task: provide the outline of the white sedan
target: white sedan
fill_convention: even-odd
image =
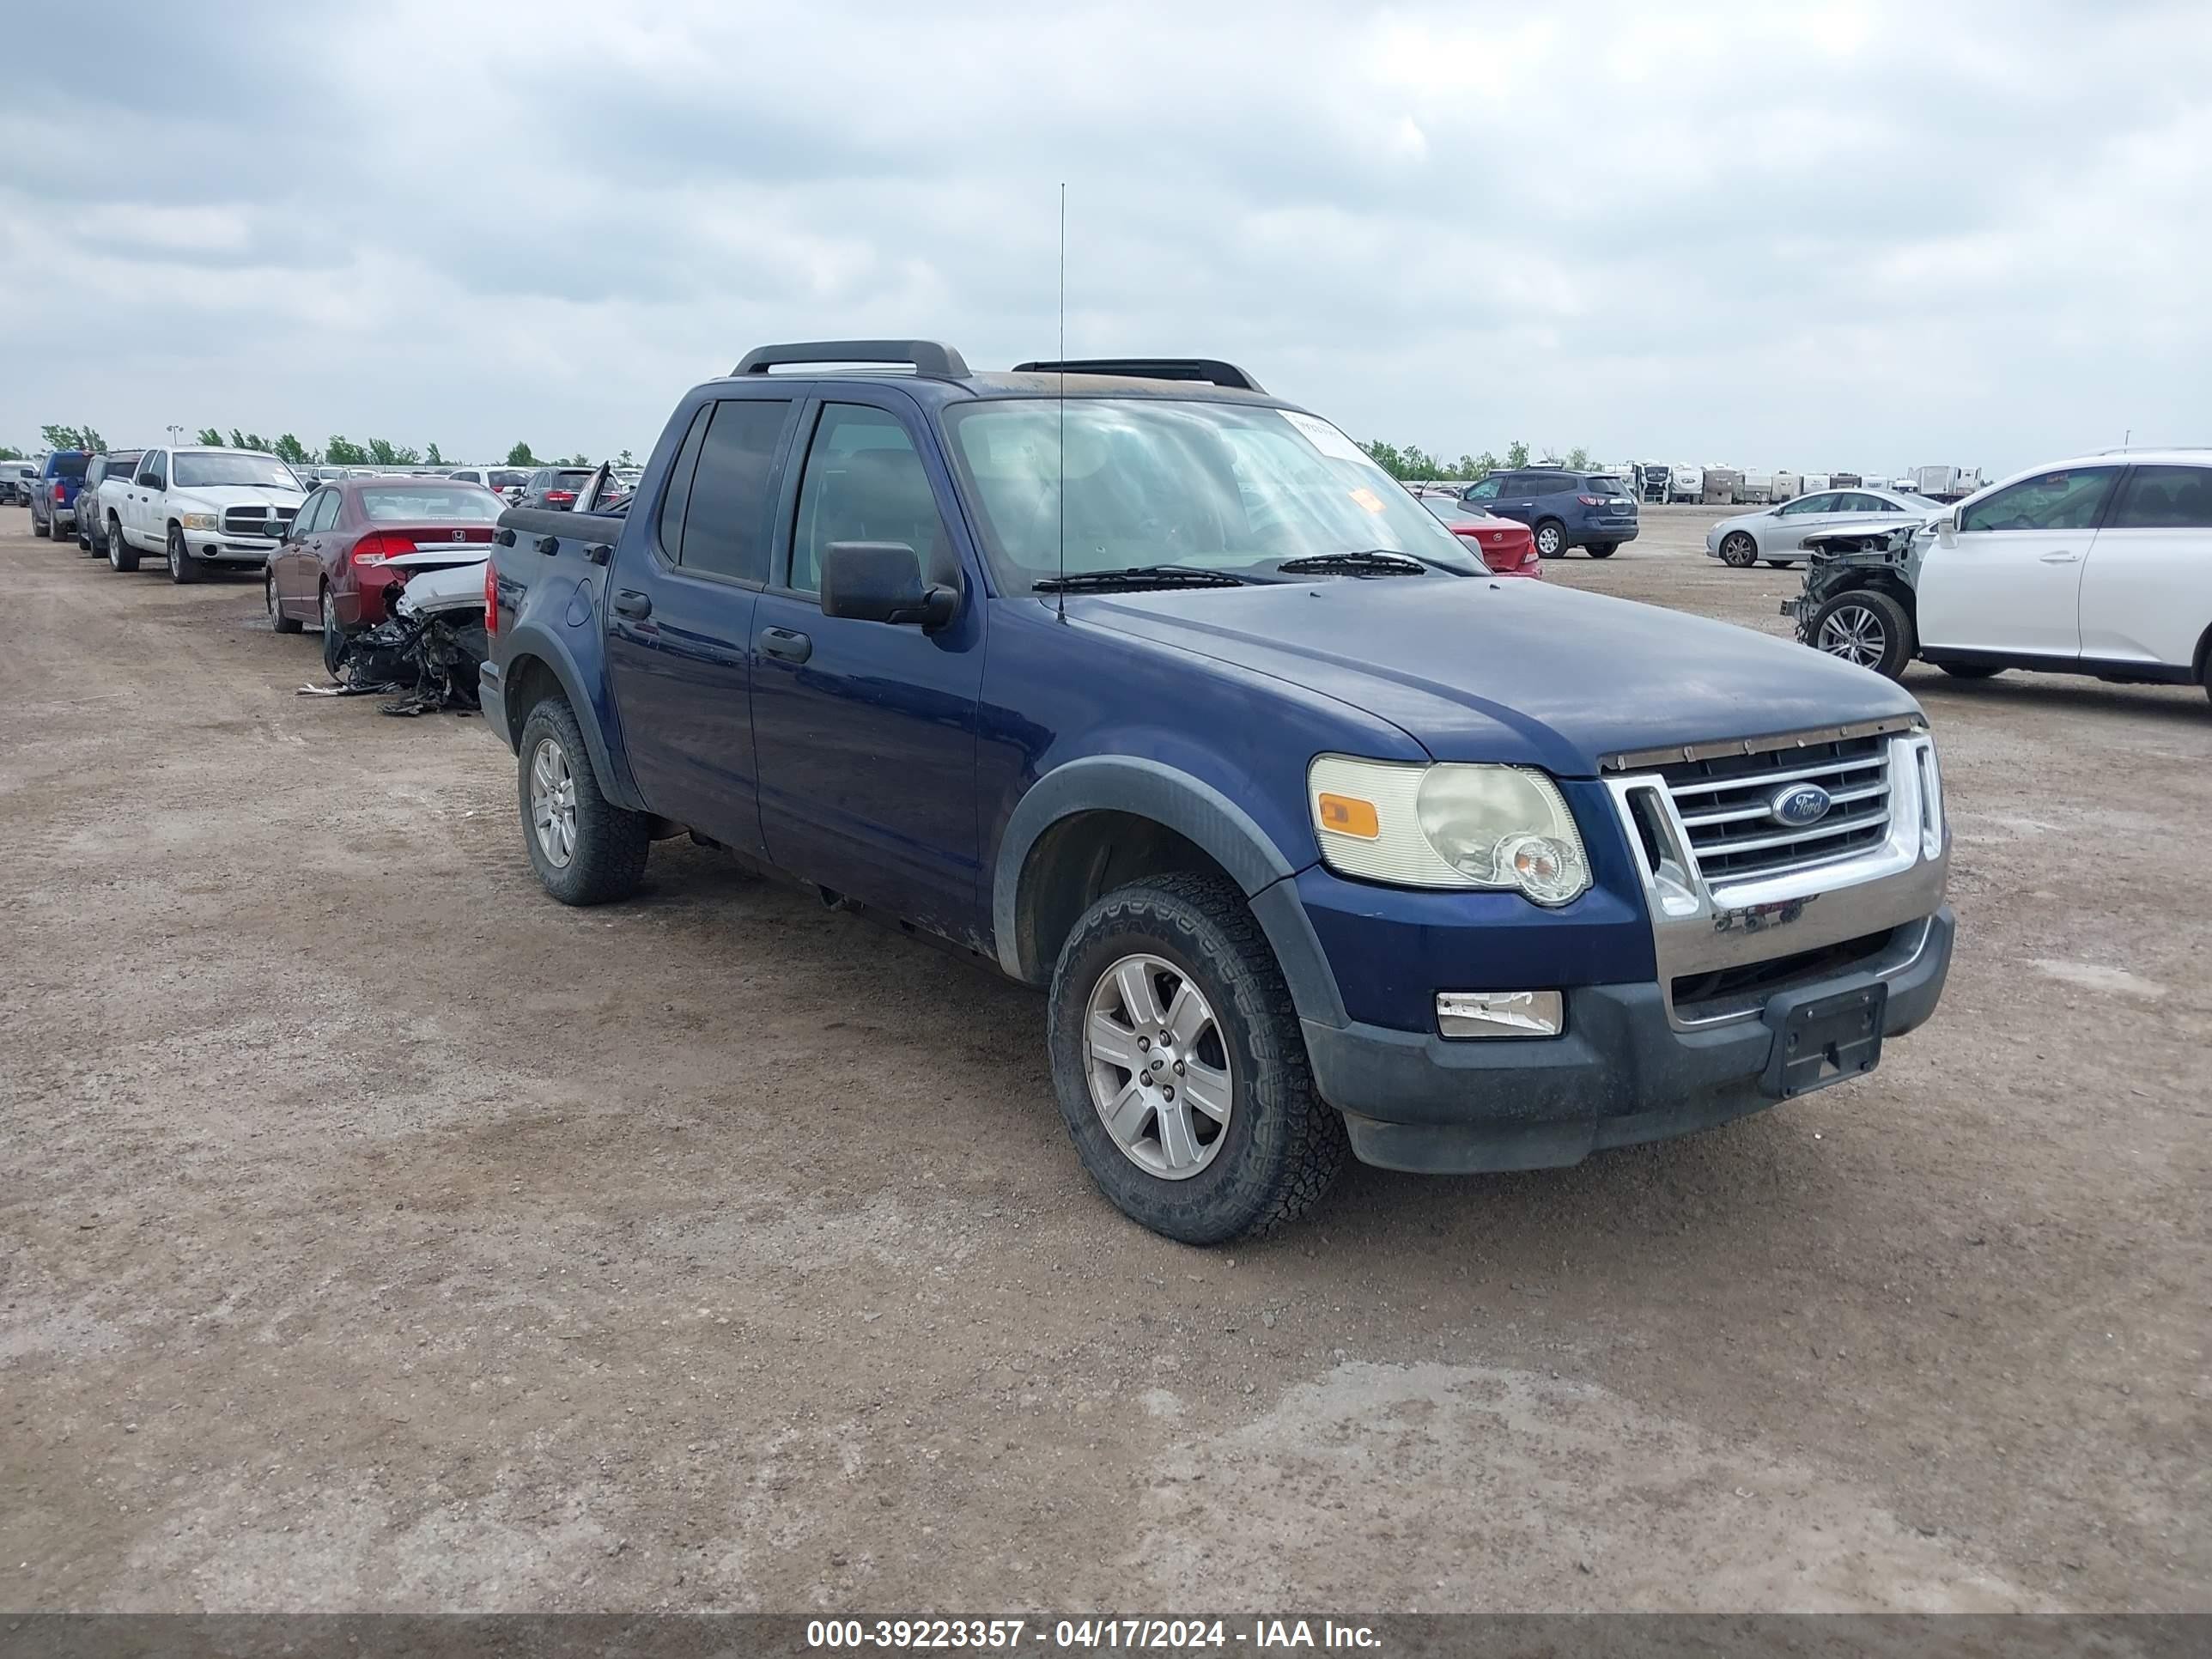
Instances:
[[[1811,532],[1846,527],[1924,523],[1944,512],[1942,505],[1927,498],[1885,488],[1865,487],[1809,493],[1777,507],[1721,520],[1708,531],[1705,552],[1733,568],[1749,568],[1763,559],[1779,568],[1802,560],[1802,539]]]

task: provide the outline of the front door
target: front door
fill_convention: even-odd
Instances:
[[[155,502],[167,486],[167,454],[161,450],[150,450],[143,457],[130,489],[126,491],[123,522],[131,534],[130,539],[142,547],[158,544],[149,526],[159,515]]]
[[[763,852],[751,707],[750,640],[760,591],[769,576],[776,461],[787,442],[795,405],[786,387],[773,396],[732,395],[699,406],[665,478],[650,482],[654,495],[639,497],[635,512],[656,501],[653,534],[623,538],[623,558],[610,569],[605,594],[609,668],[635,784],[649,809],[756,857]]]
[[[1928,548],[1917,588],[1917,615],[1923,645],[2076,660],[2081,653],[2080,603],[2083,568],[2119,471],[2116,465],[2053,470],[2014,483],[1960,507],[1956,534]]]
[[[867,541],[908,544],[939,580],[969,566],[951,527],[959,522],[950,479],[921,435],[918,410],[902,392],[844,387],[813,407],[780,580],[761,597],[757,618],[753,721],[759,760],[763,829],[770,858],[792,872],[950,939],[965,939],[981,932],[975,772],[984,626],[981,588],[969,575],[956,620],[940,630],[824,616],[818,606],[822,554],[834,542]]]

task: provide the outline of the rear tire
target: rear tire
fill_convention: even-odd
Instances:
[[[167,546],[167,557],[172,582],[178,585],[186,585],[198,581],[201,574],[200,563],[189,553],[181,528],[173,526],[169,531]]]
[[[1595,559],[1604,559],[1611,556],[1619,550],[1620,543],[1601,543],[1589,545],[1585,550],[1589,557]]]
[[[1739,531],[1732,532],[1723,539],[1718,550],[1718,556],[1724,564],[1735,568],[1747,568],[1757,563],[1759,556],[1755,540],[1749,533]]]
[[[319,609],[321,620],[322,654],[325,667],[333,680],[337,680],[346,641],[346,635],[337,618],[334,603],[326,582],[319,591]]]
[[[1853,589],[1832,598],[1816,611],[1809,629],[1814,647],[1897,681],[1917,649],[1912,619],[1896,599],[1875,589]]]
[[[1540,558],[1553,559],[1563,556],[1566,551],[1564,526],[1558,520],[1547,520],[1540,522],[1534,530],[1534,542]]]
[[[1785,569],[1793,568],[1793,562],[1786,560],[1773,559],[1765,561],[1770,568],[1779,569]]]
[[[626,898],[635,892],[642,880],[651,844],[652,820],[607,800],[599,789],[577,718],[565,701],[556,695],[537,702],[526,718],[518,750],[518,795],[526,849],[533,869],[548,893],[564,904],[583,906]]]
[[[1937,665],[1947,675],[1955,678],[1972,681],[1983,680],[1993,678],[2004,672],[2003,665],[1943,663]]]
[[[49,538],[52,532],[51,520],[40,520],[34,512],[32,515],[31,529],[34,538]]]
[[[1218,874],[1185,872],[1153,877],[1108,894],[1091,906],[1068,936],[1053,971],[1048,1030],[1056,1097],[1085,1169],[1106,1199],[1141,1225],[1186,1243],[1206,1245],[1275,1230],[1301,1217],[1322,1198],[1340,1171],[1349,1147],[1342,1117],[1316,1093],[1298,1018],[1277,961],[1241,891]],[[1222,1105],[1224,1118],[1189,1098],[1194,1086]],[[1150,1006],[1132,1007],[1126,985]],[[1174,1069],[1158,1066],[1163,1047]]]
[[[108,558],[112,568],[118,572],[134,572],[139,568],[139,551],[125,539],[118,516],[110,515],[106,544]]]

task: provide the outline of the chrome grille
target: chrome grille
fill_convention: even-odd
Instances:
[[[1707,884],[1733,883],[1797,872],[1851,855],[1887,840],[1891,814],[1888,738],[1863,735],[1837,741],[1714,757],[1658,768],[1690,841],[1690,849]],[[1817,823],[1800,828],[1781,823],[1772,816],[1772,799],[1786,784],[1814,783],[1830,793],[1831,810]]]
[[[225,534],[269,535],[276,529],[289,524],[298,511],[295,506],[282,505],[272,507],[265,505],[232,506],[223,513],[222,526]]]

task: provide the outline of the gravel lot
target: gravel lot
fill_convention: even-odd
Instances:
[[[1202,1254],[1139,1231],[1090,1192],[1048,1097],[1039,999],[682,846],[655,850],[647,894],[623,908],[566,911],[540,895],[520,852],[511,762],[474,719],[388,720],[370,702],[307,700],[318,642],[267,632],[258,582],[179,588],[33,538],[17,508],[0,509],[0,1607],[1432,1610],[1443,1608],[2203,1608],[2212,1605],[2212,1255],[2207,1252],[2212,711],[2203,695],[2017,674],[1976,685],[1912,675],[1945,745],[1961,947],[1943,1011],[1871,1078],[1705,1135],[1541,1174],[1446,1181],[1356,1170],[1315,1223],[1267,1244]],[[1711,513],[1657,510],[1621,556],[1550,566],[1552,578],[1779,631],[1796,575],[1694,557]]]

